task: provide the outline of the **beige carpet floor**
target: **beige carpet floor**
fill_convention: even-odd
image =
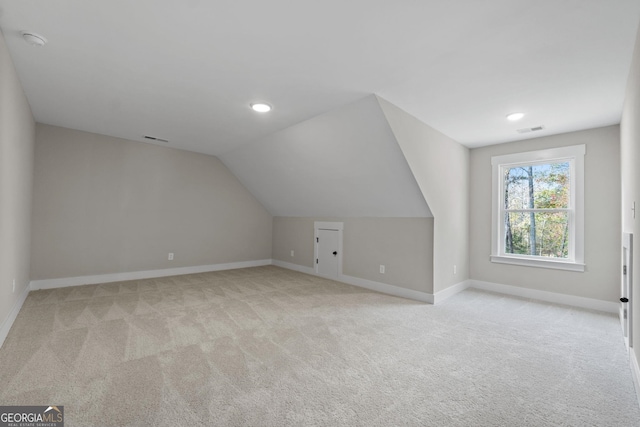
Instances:
[[[434,307],[270,266],[174,277],[36,291],[30,293],[0,353],[0,404],[65,405],[66,426],[639,426],[640,414],[618,321],[615,316],[470,290],[461,293]]]

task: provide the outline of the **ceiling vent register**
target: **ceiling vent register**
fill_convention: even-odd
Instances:
[[[540,131],[544,129],[544,126],[540,125],[535,127],[518,129],[517,132],[522,134],[531,132]]]

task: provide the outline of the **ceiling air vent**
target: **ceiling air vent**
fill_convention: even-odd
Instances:
[[[541,126],[538,126],[530,128],[526,128],[518,129],[517,132],[522,134],[531,132],[540,131],[544,129],[544,126],[540,125]]]
[[[145,134],[144,138],[150,140],[160,142],[168,143],[169,141],[165,139],[155,137],[146,135]]]

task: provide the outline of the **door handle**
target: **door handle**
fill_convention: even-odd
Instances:
[[[623,303],[628,303],[629,300],[627,299],[629,298],[623,297],[619,299],[621,300],[620,301]]]
[[[334,251],[333,254],[335,256],[337,256],[337,251]]]

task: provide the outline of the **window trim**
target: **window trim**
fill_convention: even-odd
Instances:
[[[584,157],[586,153],[586,145],[578,145],[518,153],[491,157],[492,171],[492,233],[491,262],[517,265],[584,272],[585,268],[584,259]],[[501,171],[506,167],[511,167],[517,165],[527,165],[556,162],[555,161],[570,161],[571,179],[569,235],[574,237],[570,240],[569,259],[548,258],[528,255],[505,254],[503,238],[504,230],[502,200],[501,196],[504,190],[504,184]]]

